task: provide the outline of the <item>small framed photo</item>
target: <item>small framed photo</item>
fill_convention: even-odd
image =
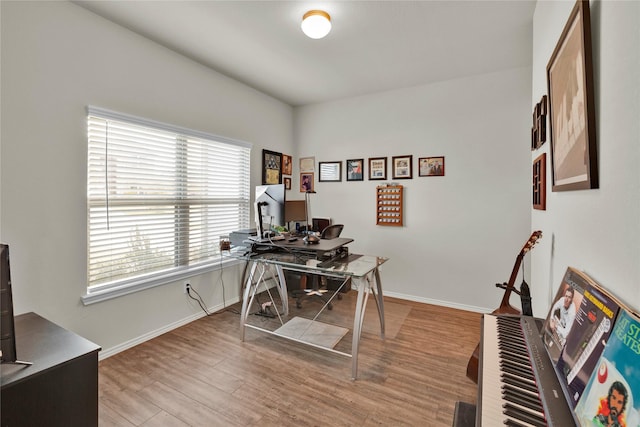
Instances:
[[[342,164],[341,160],[336,162],[319,162],[319,182],[341,182],[342,178],[341,174]]]
[[[392,157],[393,173],[393,179],[412,179],[412,155],[407,155],[405,156],[396,156]]]
[[[379,157],[375,158],[369,158],[369,180],[386,180],[387,172],[386,174],[387,162],[387,157]]]
[[[306,172],[304,173],[300,173],[300,192],[307,193],[305,192],[310,192],[314,191],[314,173],[310,172]]]
[[[351,159],[346,161],[347,181],[362,181],[363,177],[364,159]]]
[[[285,187],[285,190],[291,190],[291,178],[289,177],[284,177],[283,179]]]
[[[283,155],[282,166],[284,175],[291,175],[292,173],[292,156],[284,154]]]
[[[278,184],[282,183],[282,154],[280,153],[267,150],[263,149],[263,169],[262,184]]]
[[[423,158],[419,158],[419,176],[445,176],[445,157],[425,157]]]

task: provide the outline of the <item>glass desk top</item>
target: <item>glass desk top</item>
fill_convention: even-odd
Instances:
[[[317,273],[317,274],[360,277],[364,276],[387,261],[388,258],[377,256],[368,255],[350,254],[342,258],[329,261],[320,261],[315,258],[313,253],[300,251],[254,252],[247,253],[246,247],[228,251],[229,256],[239,259],[277,264],[286,269]]]

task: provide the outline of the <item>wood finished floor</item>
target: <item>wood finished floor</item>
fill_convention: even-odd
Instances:
[[[201,319],[99,362],[99,422],[101,427],[120,426],[170,427],[203,426],[452,426],[455,401],[476,402],[476,384],[466,378],[466,364],[480,337],[480,314],[385,297],[385,301],[408,304],[412,308],[395,339],[380,340],[379,335],[363,333],[360,348],[358,379],[351,381],[351,359],[248,329],[245,342],[239,340],[239,315],[229,311]],[[351,291],[340,304],[348,302]]]

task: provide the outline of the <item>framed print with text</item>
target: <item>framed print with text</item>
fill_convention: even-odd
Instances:
[[[379,157],[375,158],[369,158],[369,180],[386,180],[387,174],[386,170],[387,164],[387,157]]]
[[[262,183],[263,185],[278,184],[282,183],[282,154],[280,153],[267,150],[263,149],[263,172]]]
[[[412,179],[412,155],[407,155],[405,156],[396,156],[392,157],[393,179]]]
[[[334,162],[319,162],[319,182],[340,182],[342,179],[341,173],[342,171],[342,161],[336,161]]]
[[[363,181],[364,159],[351,159],[346,161],[346,171],[347,181]]]
[[[300,161],[300,172],[314,172],[315,170],[314,165],[315,167],[315,158],[313,157],[306,157],[304,158],[300,158],[299,163]]]
[[[594,88],[589,2],[578,0],[573,9],[547,66],[547,82],[548,86],[552,172],[552,191],[563,191],[599,188],[598,180]]]

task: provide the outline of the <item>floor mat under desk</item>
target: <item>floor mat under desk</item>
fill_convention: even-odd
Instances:
[[[349,329],[312,320],[296,316],[275,331],[276,334],[308,343],[327,348],[333,348],[347,333]]]

